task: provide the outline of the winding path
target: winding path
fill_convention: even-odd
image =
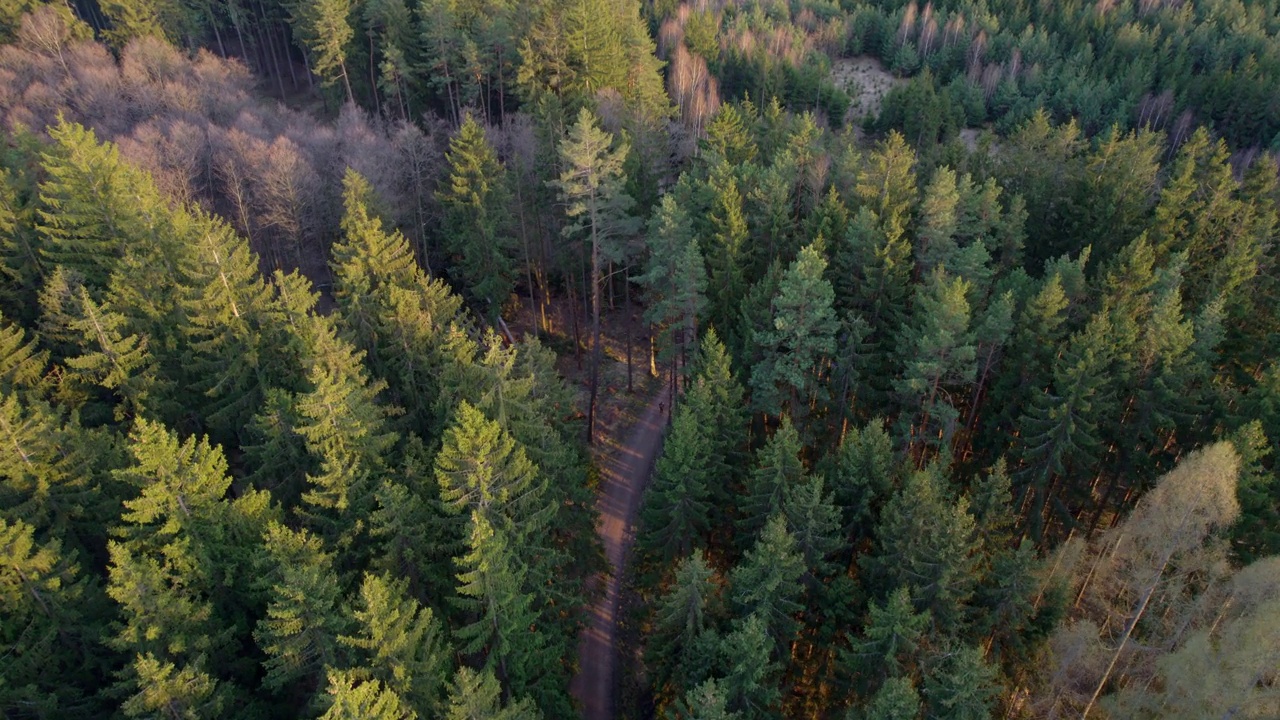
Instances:
[[[629,429],[625,442],[613,449],[602,461],[600,494],[597,501],[598,530],[610,568],[609,574],[604,577],[605,591],[590,612],[589,623],[580,636],[579,649],[579,671],[571,683],[571,692],[580,703],[584,720],[611,720],[614,716],[613,694],[616,659],[615,635],[619,602],[620,580],[632,542],[642,494],[661,443],[664,416],[660,406],[667,394],[664,387],[653,399],[643,413]]]

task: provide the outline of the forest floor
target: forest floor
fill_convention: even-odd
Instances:
[[[908,83],[906,79],[896,77],[886,69],[878,59],[870,56],[860,56],[853,58],[843,58],[834,60],[832,64],[831,77],[835,85],[849,93],[852,99],[845,122],[851,124],[866,117],[878,115],[883,99],[893,87]]]

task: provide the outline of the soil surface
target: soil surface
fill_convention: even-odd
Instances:
[[[585,720],[612,720],[614,713],[615,668],[617,664],[616,633],[621,578],[633,539],[642,496],[660,446],[666,419],[666,391],[654,394],[629,429],[620,428],[612,439],[622,443],[609,446],[610,437],[602,432],[598,440],[602,446],[599,458],[601,475],[597,509],[599,515],[597,527],[609,566],[608,574],[592,581],[604,583],[604,591],[590,610],[587,627],[583,630],[579,644],[579,672],[572,682],[571,691],[578,700]]]
[[[884,97],[893,87],[907,83],[906,79],[894,77],[877,58],[866,56],[835,59],[832,63],[832,79],[835,85],[849,93],[853,100],[849,108],[846,122],[858,121],[867,116],[877,116]]]

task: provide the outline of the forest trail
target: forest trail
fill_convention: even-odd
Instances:
[[[610,568],[604,592],[591,610],[589,623],[580,636],[579,649],[579,671],[572,681],[571,692],[579,701],[585,720],[611,720],[614,716],[614,671],[617,657],[615,638],[622,572],[634,537],[634,531],[643,493],[660,446],[665,418],[664,406],[668,394],[665,385],[626,431],[624,443],[611,447],[601,459],[601,476],[600,493],[597,500],[598,530]]]

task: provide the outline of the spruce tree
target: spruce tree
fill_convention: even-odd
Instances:
[[[357,672],[329,669],[327,675],[328,683],[327,694],[320,702],[327,707],[320,720],[415,720],[420,716],[400,695],[377,679],[361,680]]]
[[[847,720],[917,720],[921,712],[921,698],[911,679],[906,677],[896,677],[886,680],[861,713],[857,715],[851,710]]]
[[[304,530],[295,531],[277,523],[271,523],[263,537],[263,552],[259,561],[258,577],[270,600],[264,617],[259,620],[253,634],[254,640],[265,654],[263,686],[277,694],[293,685],[312,693],[319,689],[325,668],[334,666],[338,658],[338,636],[348,629],[350,622],[340,610],[341,586],[334,565],[333,555],[325,551],[322,539]]]
[[[661,359],[670,359],[674,368],[680,358],[675,358],[677,333],[687,344],[697,337],[699,317],[706,302],[705,296],[707,281],[704,261],[687,212],[680,206],[673,195],[667,194],[662,200],[650,219],[646,243],[647,255],[644,273],[636,280],[647,289],[646,321],[660,328]]]
[[[725,339],[733,348],[742,345],[741,305],[748,288],[746,277],[748,266],[748,245],[749,233],[743,207],[743,199],[735,178],[731,176],[721,182],[712,184],[714,199],[710,214],[711,232],[705,251],[708,273],[709,322],[725,334]]]
[[[803,607],[799,601],[803,591],[801,579],[805,571],[804,559],[799,553],[794,535],[788,530],[786,520],[780,515],[770,519],[758,541],[746,554],[730,576],[732,588],[731,600],[738,617],[757,617],[763,622],[769,635],[773,639],[778,657],[785,657],[786,649],[795,638],[801,626],[795,617]]]
[[[675,569],[673,584],[659,600],[654,611],[654,622],[645,647],[645,659],[655,674],[654,686],[661,691],[670,681],[684,687],[687,676],[685,672],[698,641],[709,625],[708,613],[712,608],[716,594],[713,571],[709,566],[701,549],[695,549],[692,554],[682,559]]]
[[[764,720],[779,717],[777,706],[781,698],[781,693],[777,685],[780,673],[780,666],[772,660],[776,647],[768,632],[767,623],[759,615],[751,615],[739,623],[737,627],[722,640],[721,657],[727,671],[720,683],[727,700],[726,706],[745,720]]]
[[[963,646],[946,651],[936,662],[935,669],[925,674],[924,695],[928,708],[928,716],[950,720],[985,720],[990,719],[998,687],[995,683],[997,670],[985,662],[981,648],[973,646]]]
[[[805,476],[805,468],[800,458],[800,454],[803,448],[798,433],[786,415],[781,424],[763,448],[758,451],[756,465],[748,481],[746,495],[740,500],[738,525],[741,532],[738,542],[740,547],[748,547],[753,544],[770,518],[781,511],[788,489],[800,483]]]
[[[670,436],[665,442],[644,500],[640,547],[657,562],[666,563],[685,556],[694,548],[703,544],[708,527],[708,512],[710,508],[707,489],[710,441],[708,427],[702,424],[690,405],[684,405],[676,412]]]
[[[900,236],[906,227],[910,210],[916,195],[916,180],[914,170],[916,159],[914,151],[908,146],[904,137],[896,131],[890,131],[889,135],[876,146],[858,175],[855,193],[862,205],[874,212],[882,228],[891,236]]]
[[[883,605],[872,602],[866,623],[859,638],[850,638],[850,645],[847,651],[842,652],[841,661],[844,670],[862,690],[867,691],[895,678],[909,678],[918,669],[930,620],[929,611],[916,612],[909,588],[900,587],[889,595]]]
[[[949,276],[943,269],[937,269],[918,293],[912,320],[899,339],[899,352],[903,369],[902,378],[895,383],[904,410],[902,418],[908,426],[905,433],[915,453],[922,453],[925,447],[935,446],[942,452],[948,450],[957,426],[959,410],[950,398],[957,396],[957,390],[974,381],[976,348],[970,328],[970,306],[966,296],[970,285],[961,278]]]
[[[822,475],[815,475],[786,489],[782,507],[782,512],[796,541],[796,548],[803,559],[806,569],[804,580],[810,592],[810,601],[816,600],[812,595],[819,591],[822,579],[831,575],[837,568],[829,559],[847,546],[841,531],[841,514],[839,508],[833,503],[831,495],[825,492]]]
[[[353,8],[352,0],[301,0],[289,7],[291,23],[298,38],[311,52],[311,67],[329,84],[342,80],[347,101],[354,104],[355,100],[346,64],[349,51],[348,46],[354,36],[355,32],[350,22]]]
[[[434,713],[441,703],[448,676],[449,661],[444,630],[430,608],[424,607],[407,594],[408,582],[366,572],[359,593],[359,602],[353,613],[357,628],[355,634],[338,636],[339,644],[351,648],[355,655],[356,676],[383,687],[400,698],[404,706],[426,717]]]
[[[523,697],[513,702],[503,703],[501,686],[490,670],[477,671],[464,666],[459,668],[450,686],[447,720],[540,720],[543,716],[528,698]]]
[[[967,500],[952,501],[946,495],[941,468],[934,464],[924,470],[911,473],[903,485],[886,504],[876,530],[877,547],[874,553],[860,558],[860,564],[879,588],[907,587],[918,609],[929,611],[936,626],[946,632],[953,632],[961,628],[964,621],[963,610],[973,591],[977,559],[973,517],[969,514]]]
[[[39,349],[36,339],[28,339],[28,333],[20,326],[10,322],[0,314],[0,393],[8,394],[35,391],[39,389],[49,362],[49,351]]]
[[[820,377],[824,363],[835,351],[835,333],[837,325],[833,309],[834,294],[831,285],[823,276],[827,263],[819,248],[809,245],[803,249],[784,275],[771,307],[772,322],[769,328],[755,337],[755,341],[763,350],[763,359],[752,368],[751,379],[753,406],[769,414],[780,414],[785,405],[794,414],[803,413],[813,398],[826,393]]]
[[[667,717],[671,720],[739,720],[741,714],[727,710],[728,699],[720,681],[713,678],[707,680],[688,691],[674,710],[669,711]]]
[[[514,238],[510,234],[509,199],[507,195],[505,170],[487,139],[483,127],[469,114],[451,141],[446,158],[449,165],[448,180],[436,195],[444,209],[445,250],[453,260],[452,271],[460,285],[476,300],[478,305],[491,320],[499,315],[512,290]]]

